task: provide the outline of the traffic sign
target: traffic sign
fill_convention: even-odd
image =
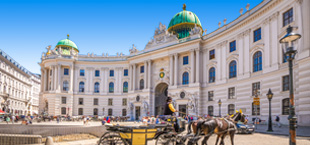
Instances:
[[[253,102],[254,105],[260,105],[260,102],[258,101]]]
[[[254,96],[253,101],[259,101],[261,99],[257,97],[255,97]]]

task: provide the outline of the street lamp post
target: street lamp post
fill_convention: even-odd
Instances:
[[[293,27],[289,26],[287,29],[287,33],[284,37],[280,39],[280,43],[285,44],[286,49],[285,50],[286,59],[287,59],[289,66],[289,93],[290,97],[289,110],[289,114],[288,118],[289,122],[289,134],[290,138],[289,141],[289,145],[296,145],[296,122],[297,118],[295,112],[294,92],[293,83],[293,61],[297,52],[297,50],[295,50],[292,44],[295,41],[301,38],[301,35],[293,32],[292,33]]]
[[[219,108],[219,115],[221,118],[221,105],[222,103],[220,98],[218,102]]]
[[[271,90],[270,88],[268,92],[266,95],[269,101],[269,113],[268,126],[268,130],[266,131],[270,132],[273,132],[272,125],[271,110],[271,102],[273,95],[272,91]]]

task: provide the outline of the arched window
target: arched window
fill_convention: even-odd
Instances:
[[[283,99],[282,102],[282,115],[289,115],[289,98],[285,98],[287,99]]]
[[[182,76],[182,84],[184,85],[189,84],[189,76],[188,72],[184,72]]]
[[[252,103],[252,115],[256,115],[257,112],[257,115],[260,115],[260,105],[254,105],[254,103]]]
[[[230,61],[229,68],[229,78],[233,78],[236,77],[237,71],[237,66],[236,61],[232,61],[231,63]]]
[[[140,90],[144,89],[144,80],[142,78],[140,81]]]
[[[93,110],[93,115],[98,115],[98,110],[99,109],[95,108]]]
[[[259,51],[255,53],[253,57],[253,72],[261,71],[262,69],[262,55],[261,51]]]
[[[68,81],[64,81],[63,84],[63,91],[68,91],[69,90],[69,86]]]
[[[214,110],[213,112],[213,106],[208,106],[208,114],[209,116],[213,116],[214,114],[213,115]]]
[[[112,112],[114,111],[110,108],[108,110],[108,116],[112,116],[114,114]]]
[[[64,107],[61,108],[61,113],[62,115],[66,115],[66,108]]]
[[[128,92],[128,82],[124,82],[123,85],[123,92],[126,93]]]
[[[99,87],[100,89],[99,85],[100,86],[99,82],[96,82],[94,85],[94,91],[95,93],[99,93]]]
[[[209,69],[209,83],[211,83],[215,82],[215,68],[213,67]]]
[[[79,85],[79,92],[84,92],[84,82],[80,82]]]
[[[79,108],[78,111],[78,115],[83,115],[83,108]]]
[[[127,116],[127,110],[126,109],[122,109],[122,116]]]
[[[109,93],[113,93],[114,91],[114,84],[115,83],[111,82],[109,84]]]
[[[230,115],[234,114],[235,109],[235,105],[233,104],[229,104],[228,107],[228,114]]]

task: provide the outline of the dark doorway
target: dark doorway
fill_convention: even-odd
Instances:
[[[140,118],[140,106],[136,106],[135,109],[135,120],[139,120]]]
[[[162,115],[164,114],[165,104],[166,106],[166,101],[168,93],[168,85],[165,83],[161,83],[157,85],[155,89],[155,115]]]
[[[185,115],[186,117],[186,112],[187,114],[186,110],[187,111],[186,109],[186,105],[179,105],[179,116],[183,116],[182,117]]]

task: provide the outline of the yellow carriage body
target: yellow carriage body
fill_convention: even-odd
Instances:
[[[148,139],[149,140],[150,140],[154,138],[156,134],[157,130],[158,129],[132,129],[132,131],[130,132],[121,132],[120,134],[121,138],[131,140],[132,145],[145,145]]]

